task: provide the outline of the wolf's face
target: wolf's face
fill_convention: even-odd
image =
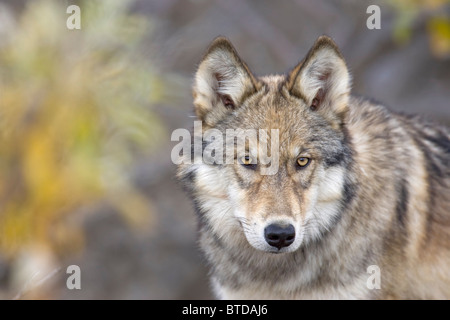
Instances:
[[[224,241],[236,241],[245,238],[248,243],[258,250],[278,253],[295,251],[303,244],[319,238],[332,228],[345,203],[347,167],[351,164],[351,154],[346,135],[345,124],[350,81],[344,61],[333,42],[328,37],[320,37],[304,60],[286,76],[254,77],[228,41],[222,38],[216,39],[209,48],[197,71],[194,87],[194,101],[197,115],[203,122],[203,134],[193,139],[202,140],[204,154],[207,149],[223,150],[224,160],[227,156],[234,161],[218,164],[194,158],[194,164],[184,164],[180,166],[180,175],[191,179],[190,186],[203,222],[216,236]],[[224,139],[214,139],[204,133],[209,129],[224,135]],[[226,132],[244,130],[230,138]],[[250,138],[244,134],[245,130],[255,132]]]

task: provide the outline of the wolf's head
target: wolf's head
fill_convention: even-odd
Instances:
[[[350,77],[345,63],[335,43],[329,37],[321,36],[315,43],[305,58],[286,75],[278,76],[255,77],[226,38],[218,38],[213,41],[200,63],[194,81],[193,92],[196,115],[202,122],[202,131],[194,137],[194,142],[200,142],[203,152],[180,166],[179,174],[186,182],[194,199],[203,226],[223,241],[239,244],[245,241],[258,250],[278,253],[295,251],[303,244],[319,239],[332,228],[338,219],[345,204],[348,168],[351,164],[351,151],[345,125],[346,121],[350,88]],[[212,155],[219,153],[230,161],[205,161],[205,153]],[[243,133],[252,131],[256,134],[247,136]],[[232,136],[227,136],[227,132],[235,132]],[[218,139],[217,134],[223,135],[223,139]]]

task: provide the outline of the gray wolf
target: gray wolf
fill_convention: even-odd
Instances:
[[[333,40],[326,36],[320,36],[304,59],[287,74],[255,77],[227,38],[220,37],[213,41],[200,63],[194,79],[193,94],[196,115],[203,125],[202,130],[214,129],[225,134],[227,129],[266,129],[269,133],[264,142],[275,139],[268,129],[277,129],[277,172],[270,174],[260,174],[266,165],[258,161],[261,148],[246,143],[232,164],[205,163],[195,155],[182,155],[187,160],[178,166],[178,174],[194,204],[199,221],[199,245],[210,268],[211,284],[217,298],[228,299],[450,299],[450,134],[448,129],[419,117],[395,113],[378,103],[351,94],[351,77],[343,57]],[[378,289],[368,286],[368,266],[379,267],[380,284]],[[192,141],[201,139],[203,151],[213,142],[197,134]]]

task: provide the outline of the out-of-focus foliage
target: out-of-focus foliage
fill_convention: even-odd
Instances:
[[[0,252],[5,255],[11,255],[31,244],[49,247],[56,252],[81,247],[83,237],[66,222],[84,206],[101,201],[117,208],[138,225],[151,216],[150,205],[133,187],[129,180],[129,169],[136,157],[152,151],[165,128],[151,110],[151,105],[163,98],[164,80],[158,72],[157,64],[140,51],[140,42],[148,35],[151,25],[143,18],[128,11],[130,1],[81,1],[81,30],[67,30],[66,21],[69,16],[62,1],[29,1],[21,16],[13,19],[0,45]]]
[[[429,20],[427,26],[430,39],[430,43],[431,49],[434,55],[438,57],[450,57],[450,17],[442,15],[444,16],[436,16]]]
[[[394,7],[397,17],[395,21],[394,32],[393,36],[396,42],[401,43],[407,43],[412,36],[414,23],[421,18],[426,20],[426,27],[429,38],[430,49],[434,56],[438,58],[446,58],[450,57],[450,0],[389,0],[388,2]]]

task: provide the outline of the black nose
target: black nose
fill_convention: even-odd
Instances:
[[[279,249],[286,247],[293,243],[295,239],[295,227],[290,224],[286,226],[282,226],[278,224],[271,224],[265,228],[264,233],[266,241],[268,244]]]

